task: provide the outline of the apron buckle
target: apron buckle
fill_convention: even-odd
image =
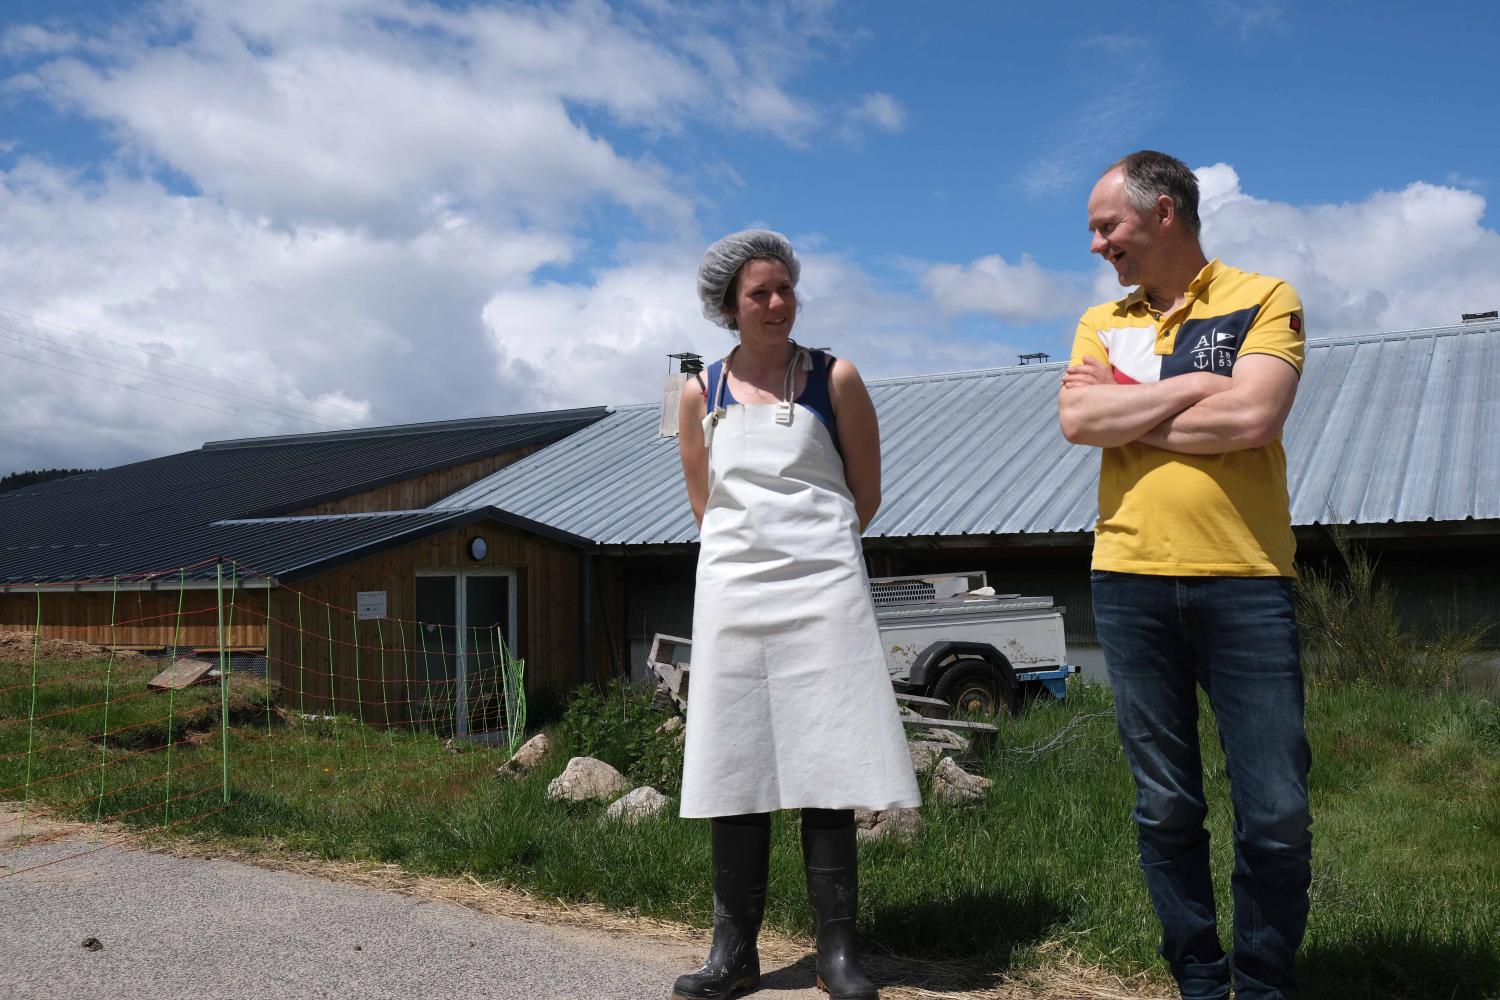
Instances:
[[[717,424],[727,413],[723,406],[717,407],[703,419],[702,424],[705,442],[705,446],[711,446]]]

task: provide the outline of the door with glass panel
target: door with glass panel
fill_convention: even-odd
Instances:
[[[418,666],[413,675],[410,699],[417,722],[439,735],[478,738],[498,732],[504,725],[502,670],[515,627],[514,572],[509,570],[423,571],[416,578],[416,605],[419,639],[414,652]]]

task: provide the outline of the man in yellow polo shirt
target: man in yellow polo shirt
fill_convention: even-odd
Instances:
[[[1311,847],[1302,679],[1291,587],[1294,556],[1281,429],[1293,403],[1303,361],[1302,305],[1289,284],[1207,260],[1200,244],[1197,179],[1180,160],[1146,150],[1121,159],[1104,173],[1088,200],[1092,250],[1111,264],[1130,295],[1089,309],[1080,321],[1059,397],[1059,419],[1068,441],[1103,449],[1092,583],[1096,623],[1113,690],[1118,727],[1137,790],[1135,812],[1141,865],[1163,932],[1161,949],[1186,1000],[1228,1000],[1232,977],[1238,1000],[1295,997],[1294,961],[1307,921]],[[1221,734],[1235,815],[1234,924],[1232,959],[1218,940],[1197,725],[1197,686],[1207,694]]]

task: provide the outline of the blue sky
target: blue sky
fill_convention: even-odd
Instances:
[[[1500,34],[1495,4],[1329,3],[1297,4],[1241,0],[1145,4],[855,3],[686,4],[673,0],[496,5],[397,0],[100,2],[9,0],[0,12],[0,344],[0,470],[118,462],[194,447],[207,439],[654,398],[671,350],[722,354],[728,342],[698,315],[691,274],[703,246],[726,231],[762,224],[791,234],[805,258],[802,340],[832,345],[873,378],[1012,363],[1022,350],[1065,354],[1078,311],[1120,291],[1089,255],[1083,202],[1100,167],[1133,148],[1164,148],[1201,171],[1207,250],[1237,265],[1289,278],[1302,290],[1313,337],[1455,323],[1459,313],[1500,307],[1500,236],[1492,201],[1500,187],[1500,104],[1485,51]]]

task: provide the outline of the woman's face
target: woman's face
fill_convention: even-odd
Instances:
[[[740,270],[736,292],[736,319],[741,340],[753,342],[775,342],[789,339],[796,315],[796,295],[786,265],[779,260],[756,259],[750,261]]]

